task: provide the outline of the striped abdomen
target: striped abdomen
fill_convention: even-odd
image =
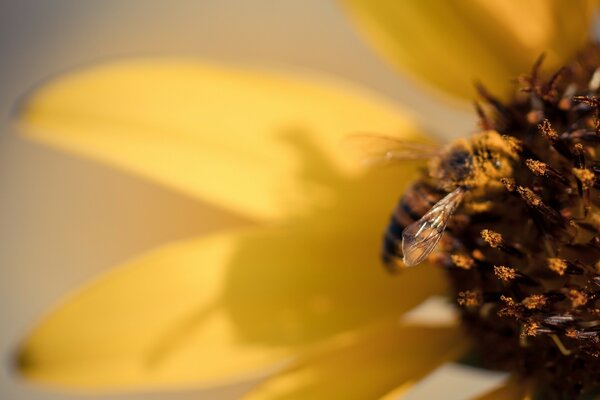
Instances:
[[[442,193],[430,185],[422,181],[418,181],[409,187],[398,203],[392,215],[383,239],[382,258],[388,270],[393,272],[403,266],[401,246],[402,240],[402,231],[409,225],[418,220],[438,202],[443,197]]]

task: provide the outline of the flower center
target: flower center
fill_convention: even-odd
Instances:
[[[443,154],[433,162],[428,175],[420,182],[440,191],[439,198],[456,187],[463,187],[465,195],[450,221],[433,259],[446,269],[466,327],[487,366],[512,369],[534,380],[544,397],[573,398],[596,389],[600,383],[600,185],[600,96],[600,46],[589,46],[572,64],[561,69],[548,79],[538,77],[539,61],[530,74],[519,79],[520,87],[510,102],[503,103],[481,88],[482,104],[477,106],[482,132],[465,141],[450,146],[450,153],[458,145],[472,154],[469,167],[464,163],[452,170],[452,159]]]

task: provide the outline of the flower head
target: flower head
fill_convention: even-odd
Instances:
[[[52,311],[25,338],[16,357],[18,370],[33,381],[85,391],[160,389],[196,385],[215,385],[270,376],[251,393],[258,398],[371,398],[406,390],[442,363],[460,358],[468,346],[456,325],[412,326],[401,315],[445,288],[440,272],[430,267],[413,269],[392,280],[378,268],[377,249],[384,219],[399,192],[417,175],[417,164],[360,175],[340,154],[339,139],[358,131],[388,132],[407,140],[421,137],[414,116],[371,92],[338,81],[304,79],[217,66],[189,59],[171,60],[123,60],[80,71],[44,86],[26,101],[18,114],[27,135],[35,140],[109,164],[185,194],[243,215],[249,224],[243,229],[171,243],[136,257],[77,291]],[[437,191],[458,190],[464,207],[450,227],[458,249],[443,239],[442,261],[449,269],[457,302],[464,306],[463,321],[483,342],[522,352],[520,343],[540,343],[536,349],[546,350],[548,336],[560,353],[571,352],[567,339],[581,343],[591,338],[589,329],[576,323],[579,313],[589,313],[596,297],[577,280],[568,290],[551,292],[531,289],[538,280],[515,261],[539,257],[535,251],[544,245],[545,235],[511,237],[507,222],[472,218],[509,210],[514,204],[519,224],[534,213],[553,240],[563,240],[580,227],[574,220],[580,210],[570,202],[565,209],[555,210],[556,203],[571,199],[588,210],[589,224],[599,226],[588,195],[596,183],[590,149],[583,140],[566,149],[561,134],[574,119],[562,120],[553,113],[578,113],[593,124],[596,99],[581,90],[591,71],[575,71],[571,81],[578,83],[572,94],[559,75],[544,84],[534,75],[523,78],[528,94],[507,105],[480,89],[486,104],[479,107],[483,131],[477,138],[494,150],[477,158],[433,159],[431,168],[440,173],[424,180],[443,181]],[[350,2],[351,12],[370,29],[376,24],[393,60],[445,90],[464,95],[474,78],[506,88],[506,76],[543,50],[548,50],[547,67],[563,61],[586,39],[592,1],[566,7],[557,2],[522,10],[517,2],[497,8],[485,4],[406,2],[403,14],[390,2]],[[541,259],[550,281],[590,276],[570,255],[561,252]],[[542,178],[563,189],[574,184],[576,188],[553,202],[534,181]],[[454,146],[462,156],[480,147],[467,138]],[[521,127],[538,125],[540,134],[533,147]],[[545,321],[521,316],[541,315],[557,304],[570,312],[547,314]],[[515,13],[529,16],[528,29],[512,24]],[[495,313],[490,324],[482,316],[492,300]],[[481,35],[464,35],[472,24]],[[578,161],[565,170],[565,156]],[[560,327],[562,336],[549,331],[548,326]],[[511,288],[524,286],[529,290],[518,294]],[[511,201],[499,204],[497,196],[507,196]],[[491,299],[488,283],[498,289]],[[499,338],[509,328],[510,340]],[[451,29],[440,29],[439,18]],[[476,281],[483,270],[485,282]]]
[[[488,365],[507,367],[535,380],[537,389],[546,398],[565,396],[572,397],[597,389],[600,364],[600,324],[597,299],[600,277],[596,265],[600,256],[600,226],[596,223],[600,205],[597,200],[598,152],[600,148],[600,103],[598,96],[600,85],[600,47],[590,45],[574,62],[562,68],[545,80],[538,76],[538,62],[529,76],[521,77],[523,85],[510,102],[504,103],[486,94],[480,124],[487,131],[498,132],[509,147],[501,150],[481,141],[477,134],[470,139],[473,150],[470,168],[474,170],[480,157],[492,163],[480,172],[496,185],[463,178],[454,182],[466,192],[463,206],[457,208],[456,215],[467,222],[451,226],[436,259],[445,268],[452,282],[457,303],[461,306],[463,320]],[[432,186],[452,190],[437,170],[422,178]],[[465,269],[454,254],[474,255],[471,267]],[[469,207],[470,202],[490,204],[484,209]],[[507,151],[508,157],[499,156],[500,151]]]

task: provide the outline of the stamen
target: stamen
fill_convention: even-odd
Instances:
[[[501,246],[502,244],[502,235],[496,232],[486,229],[485,229],[481,231],[481,236],[488,245],[493,248],[497,248]]]
[[[462,291],[458,293],[458,298],[457,300],[458,304],[467,308],[476,308],[482,304],[482,296],[480,292],[476,291],[466,290],[467,291]]]
[[[517,277],[517,271],[513,268],[508,267],[504,266],[494,266],[494,272],[497,277],[504,282],[509,282],[513,280]]]
[[[587,190],[594,187],[595,181],[595,174],[591,171],[587,169],[579,168],[572,168],[572,172],[581,183],[584,190]]]
[[[556,170],[545,163],[540,161],[531,159],[527,159],[526,162],[527,167],[537,176],[543,176],[548,178],[555,182],[568,186],[570,181],[564,177]]]
[[[520,257],[524,256],[523,252],[511,244],[506,242],[503,238],[501,234],[488,229],[485,229],[480,232],[482,239],[492,248],[497,248],[502,251],[508,254],[513,255]]]
[[[467,270],[471,269],[474,266],[475,262],[473,259],[466,255],[460,254],[453,254],[455,255],[451,255],[452,262],[458,267]]]
[[[535,174],[539,176],[544,176],[546,173],[548,168],[547,164],[543,163],[543,162],[531,159],[527,159],[526,162],[527,167]]]
[[[559,275],[563,276],[567,268],[567,264],[566,260],[564,260],[557,258],[550,258],[547,260],[548,264],[547,265],[549,269],[555,272]]]
[[[552,228],[548,231],[556,237],[560,237],[565,236],[565,232],[569,235],[573,235],[566,229],[568,226],[567,222],[558,211],[544,204],[541,197],[534,193],[531,189],[521,186],[517,186],[517,192],[529,207],[533,210],[537,211],[539,215],[544,219],[540,222],[544,223],[543,228]]]
[[[547,301],[547,297],[541,294],[535,294],[525,298],[522,302],[522,303],[526,308],[530,310],[539,309],[543,308],[546,305]]]
[[[585,162],[584,149],[582,144],[577,142],[574,146],[573,154],[575,155],[575,164],[576,168],[585,168]]]
[[[574,96],[577,91],[577,85],[576,85],[572,83],[567,86],[567,87],[564,92],[563,95],[558,104],[558,108],[562,110],[569,110],[571,107],[573,94]]]
[[[501,178],[500,180],[501,182],[509,192],[514,192],[516,189],[516,184],[514,179],[510,178]]]
[[[552,127],[548,119],[545,119],[542,123],[538,125],[538,128],[540,132],[545,138],[549,140],[553,143],[559,140],[559,137],[556,131]]]
[[[567,145],[560,138],[556,131],[551,125],[549,120],[545,119],[543,122],[538,125],[538,129],[541,134],[548,140],[549,140],[552,146],[557,152],[563,156],[568,159],[572,159],[572,155]]]
[[[534,321],[529,321],[523,325],[523,330],[521,334],[525,336],[530,336],[535,337],[539,333],[540,325],[538,322]]]
[[[573,309],[584,305],[588,302],[588,296],[584,293],[578,290],[574,289],[571,289],[567,292],[567,296],[571,301]]]
[[[515,301],[510,297],[504,295],[500,295],[500,300],[505,303],[505,307],[501,308],[497,313],[498,316],[503,317],[510,317],[515,318],[519,317],[519,309]]]
[[[517,192],[521,195],[522,199],[531,207],[538,207],[542,205],[543,204],[541,198],[537,195],[531,190],[527,188],[521,187],[523,186],[518,186],[517,188]]]

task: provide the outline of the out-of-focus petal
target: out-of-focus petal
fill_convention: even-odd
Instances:
[[[478,80],[498,95],[507,95],[510,80],[515,78],[524,71],[529,71],[535,59],[542,53],[547,53],[543,69],[549,71],[560,67],[578,51],[588,39],[596,3],[592,0],[585,0],[573,2],[560,0],[508,0],[498,1],[476,0],[457,0],[445,1],[429,0],[417,1],[377,0],[342,0],[360,29],[374,46],[390,61],[415,76],[449,93],[470,99],[474,98],[473,81]]]
[[[397,133],[406,138],[416,133],[411,118],[397,106],[363,89],[326,78],[305,79],[213,66],[192,60],[133,61],[111,63],[72,73],[42,86],[24,101],[18,117],[26,132],[36,140],[103,161],[214,203],[255,217],[270,218],[304,210],[320,197],[319,187],[298,187],[297,174],[301,163],[319,162],[300,143],[309,142],[334,164],[349,168],[348,157],[339,147],[341,139],[355,132]]]
[[[349,335],[339,339],[337,346],[316,355],[302,359],[299,365],[268,380],[249,394],[247,399],[288,399],[367,399],[378,398],[397,386],[401,385],[407,388],[440,364],[459,356],[466,346],[458,328],[439,328],[405,327],[394,325],[374,333]]]
[[[286,360],[313,345],[343,332],[350,332],[378,320],[398,321],[402,313],[443,288],[440,272],[426,267],[408,271],[394,279],[381,270],[374,253],[376,245],[372,239],[364,241],[355,233],[332,235],[326,230],[310,230],[307,226],[275,228],[259,232],[238,233],[188,241],[166,246],[127,263],[88,285],[67,299],[41,322],[25,340],[19,354],[18,367],[27,378],[44,383],[83,390],[107,390],[129,388],[169,387],[237,380]]]
[[[506,372],[500,371],[495,371],[469,366],[454,362],[446,362],[437,368],[407,390],[405,390],[404,386],[400,386],[400,390],[401,396],[396,389],[381,400],[415,400],[439,398],[443,398],[446,400],[457,400],[472,399],[481,395],[481,394],[488,393],[506,385],[510,375]]]
[[[532,400],[530,387],[528,388],[529,383],[514,377],[503,386],[488,393],[482,395],[475,400]]]

